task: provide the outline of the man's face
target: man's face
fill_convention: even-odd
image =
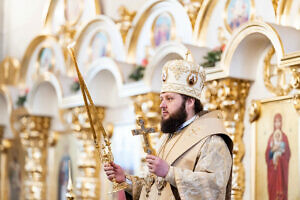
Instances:
[[[183,99],[181,95],[176,93],[166,92],[168,93],[161,93],[160,96],[161,104],[160,104],[162,119],[165,120],[167,119],[179,109],[183,101]]]
[[[161,104],[160,105],[162,118],[161,125],[161,131],[165,133],[173,133],[178,130],[179,127],[185,122],[187,117],[187,113],[185,107],[185,101],[180,94],[174,93],[162,93],[160,96],[161,100]]]

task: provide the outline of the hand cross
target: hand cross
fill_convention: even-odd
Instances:
[[[144,149],[145,153],[152,154],[152,155],[156,155],[155,149],[152,146],[150,142],[149,133],[154,133],[156,132],[155,128],[145,128],[145,124],[144,120],[140,117],[137,119],[137,123],[141,128],[142,129],[138,129],[132,130],[132,132],[133,136],[140,135],[142,135],[144,140],[145,146],[144,144]]]

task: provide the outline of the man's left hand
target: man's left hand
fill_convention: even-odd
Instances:
[[[156,176],[165,178],[169,170],[169,166],[167,162],[158,157],[151,155],[147,155],[146,158],[147,165],[149,169],[150,172],[155,174]]]

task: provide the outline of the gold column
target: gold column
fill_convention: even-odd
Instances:
[[[24,116],[20,117],[20,125],[21,125],[19,134],[22,147],[24,151],[25,156],[24,177],[22,185],[22,193],[23,199],[28,200],[46,200],[46,186],[47,160],[48,138],[48,132],[50,127],[51,117],[46,116],[28,115]]]
[[[100,159],[95,148],[94,141],[92,135],[92,131],[89,122],[88,116],[85,107],[75,107],[70,110],[72,115],[72,123],[71,127],[79,141],[79,156],[77,162],[77,166],[79,170],[79,174],[75,181],[75,193],[77,199],[88,200],[100,199],[100,180],[99,176],[100,170]],[[97,107],[98,116],[101,121],[104,119],[104,115],[105,109],[102,107]]]
[[[243,140],[244,124],[245,103],[248,93],[250,86],[250,82],[243,80],[228,78],[226,79],[216,80],[207,83],[205,90],[205,107],[209,109],[209,110],[218,109],[222,111],[224,119],[224,123],[227,131],[230,135],[234,143],[233,152],[233,160],[232,183],[232,199],[242,199],[245,188],[245,174],[243,165],[242,161],[245,151]]]
[[[9,143],[8,141],[3,139],[4,133],[4,126],[0,125],[0,150],[1,154],[0,161],[0,168],[1,166],[0,173],[0,199],[3,200],[8,200],[8,189],[7,184],[8,186],[7,179],[7,151],[9,147]]]
[[[155,93],[151,92],[149,93],[143,94],[132,97],[134,104],[135,113],[137,117],[142,117],[145,121],[145,127],[152,127],[157,129],[155,130],[160,130],[160,123],[161,119],[160,108],[160,98],[159,93]],[[161,132],[157,132],[149,135],[151,144],[155,147],[156,147],[158,141],[161,135]],[[144,159],[142,159],[142,162],[141,167],[143,172],[148,172]]]

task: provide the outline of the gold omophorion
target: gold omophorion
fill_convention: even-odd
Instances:
[[[100,158],[103,163],[110,163],[114,161],[113,155],[111,149],[111,144],[109,139],[109,135],[106,132],[102,124],[98,118],[97,111],[89,92],[86,86],[85,82],[79,69],[78,65],[73,48],[74,44],[68,45],[68,49],[70,53],[75,66],[79,82],[82,94],[87,112],[90,124],[92,131],[94,143],[97,150]],[[121,183],[117,183],[114,179],[113,181],[113,192],[116,192],[125,189],[129,185],[125,182]],[[102,135],[97,135],[96,130],[101,132],[103,136],[104,141],[104,145],[102,145],[102,152],[100,149],[100,136]]]

